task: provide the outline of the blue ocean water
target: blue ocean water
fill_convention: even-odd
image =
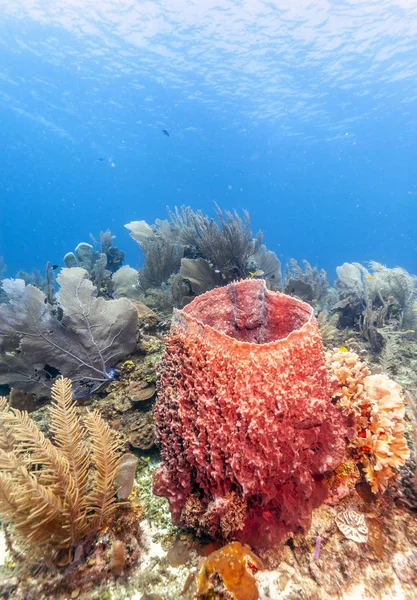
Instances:
[[[266,245],[284,262],[290,257],[307,260],[335,276],[335,267],[345,261],[364,262],[371,259],[416,273],[417,219],[417,5],[409,0],[268,0],[41,0],[4,0],[0,4],[0,136],[2,152],[0,174],[0,252],[8,266],[7,276],[13,276],[18,269],[44,268],[46,261],[62,265],[63,256],[80,242],[109,228],[116,237],[115,243],[126,252],[126,263],[137,266],[140,251],[123,224],[136,219],[166,218],[166,206],[187,205],[214,215],[214,200],[224,209],[250,210],[253,233],[262,228]]]

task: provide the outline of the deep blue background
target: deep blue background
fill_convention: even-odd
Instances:
[[[405,55],[412,71],[410,77],[380,81],[387,64],[374,64],[372,55],[357,57],[356,74],[371,69],[364,84],[353,76],[350,85],[341,85],[322,75],[326,57],[313,68],[297,67],[291,77],[297,82],[281,102],[279,85],[265,95],[258,87],[268,81],[268,73],[250,75],[229,69],[236,86],[245,83],[247,93],[228,95],[221,82],[216,86],[199,72],[199,58],[183,83],[172,84],[163,73],[169,69],[175,77],[175,63],[153,57],[151,68],[141,69],[141,51],[130,59],[136,68],[118,70],[101,40],[27,17],[8,17],[1,28],[0,141],[2,151],[0,173],[0,252],[8,266],[8,277],[20,269],[43,268],[47,260],[61,265],[64,254],[107,227],[117,236],[115,243],[127,253],[126,263],[137,266],[140,252],[123,225],[132,220],[166,218],[165,207],[185,204],[214,215],[214,200],[224,209],[250,210],[253,233],[262,228],[265,242],[285,262],[289,257],[304,258],[333,275],[336,266],[346,261],[366,261],[371,259],[416,273],[417,220],[416,181],[417,100],[410,93],[417,56],[417,46],[409,46]],[[310,93],[298,118],[296,110],[284,111],[299,101],[301,89]],[[319,102],[324,114],[316,121],[309,105]],[[264,115],[261,99],[271,103],[271,114]],[[213,52],[213,61],[221,60],[220,52]],[[164,43],[176,42],[173,33]],[[275,100],[281,111],[274,114]],[[98,54],[90,53],[93,42]],[[124,44],[118,40],[118,54]],[[322,87],[314,85],[321,77]],[[170,138],[161,132],[166,127]]]

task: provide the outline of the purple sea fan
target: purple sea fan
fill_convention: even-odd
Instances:
[[[57,278],[60,288],[57,295],[60,311],[47,302],[46,296],[41,290],[18,279],[5,279],[1,285],[8,297],[8,303],[0,305],[0,382],[22,390],[42,394],[47,394],[58,373],[71,378],[75,384],[92,392],[106,382],[115,379],[112,367],[136,348],[138,321],[136,307],[127,299],[108,300],[95,296],[96,288],[88,277],[88,272],[81,267],[64,268]]]

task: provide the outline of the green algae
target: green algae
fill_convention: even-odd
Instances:
[[[152,482],[153,474],[159,465],[160,461],[154,457],[146,457],[139,460],[137,472],[137,480],[139,488],[139,498],[143,513],[144,518],[151,524],[157,526],[160,532],[159,539],[177,535],[181,530],[176,526],[172,524],[168,501],[164,498],[156,496],[152,493]]]

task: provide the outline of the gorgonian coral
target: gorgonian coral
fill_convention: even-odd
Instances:
[[[3,279],[2,286],[8,298],[8,303],[0,305],[0,383],[6,383],[18,389],[40,394],[48,392],[56,377],[60,374],[70,377],[77,386],[73,396],[80,397],[87,395],[115,378],[113,367],[136,348],[138,324],[138,315],[135,306],[126,298],[107,300],[97,296],[98,292],[88,277],[87,271],[78,267],[63,269],[57,278],[60,287],[57,295],[58,305],[51,305],[42,291],[31,285],[25,286],[23,279]]]
[[[71,380],[61,378],[52,386],[51,428],[54,438],[54,443],[45,437],[27,413],[9,407],[4,398],[0,398],[0,514],[5,525],[11,526],[14,537],[24,544],[31,553],[42,556],[55,557],[59,549],[66,549],[69,553],[86,538],[96,534],[113,519],[117,507],[115,481],[120,455],[117,438],[96,410],[88,413],[83,424],[78,417],[72,399]]]

